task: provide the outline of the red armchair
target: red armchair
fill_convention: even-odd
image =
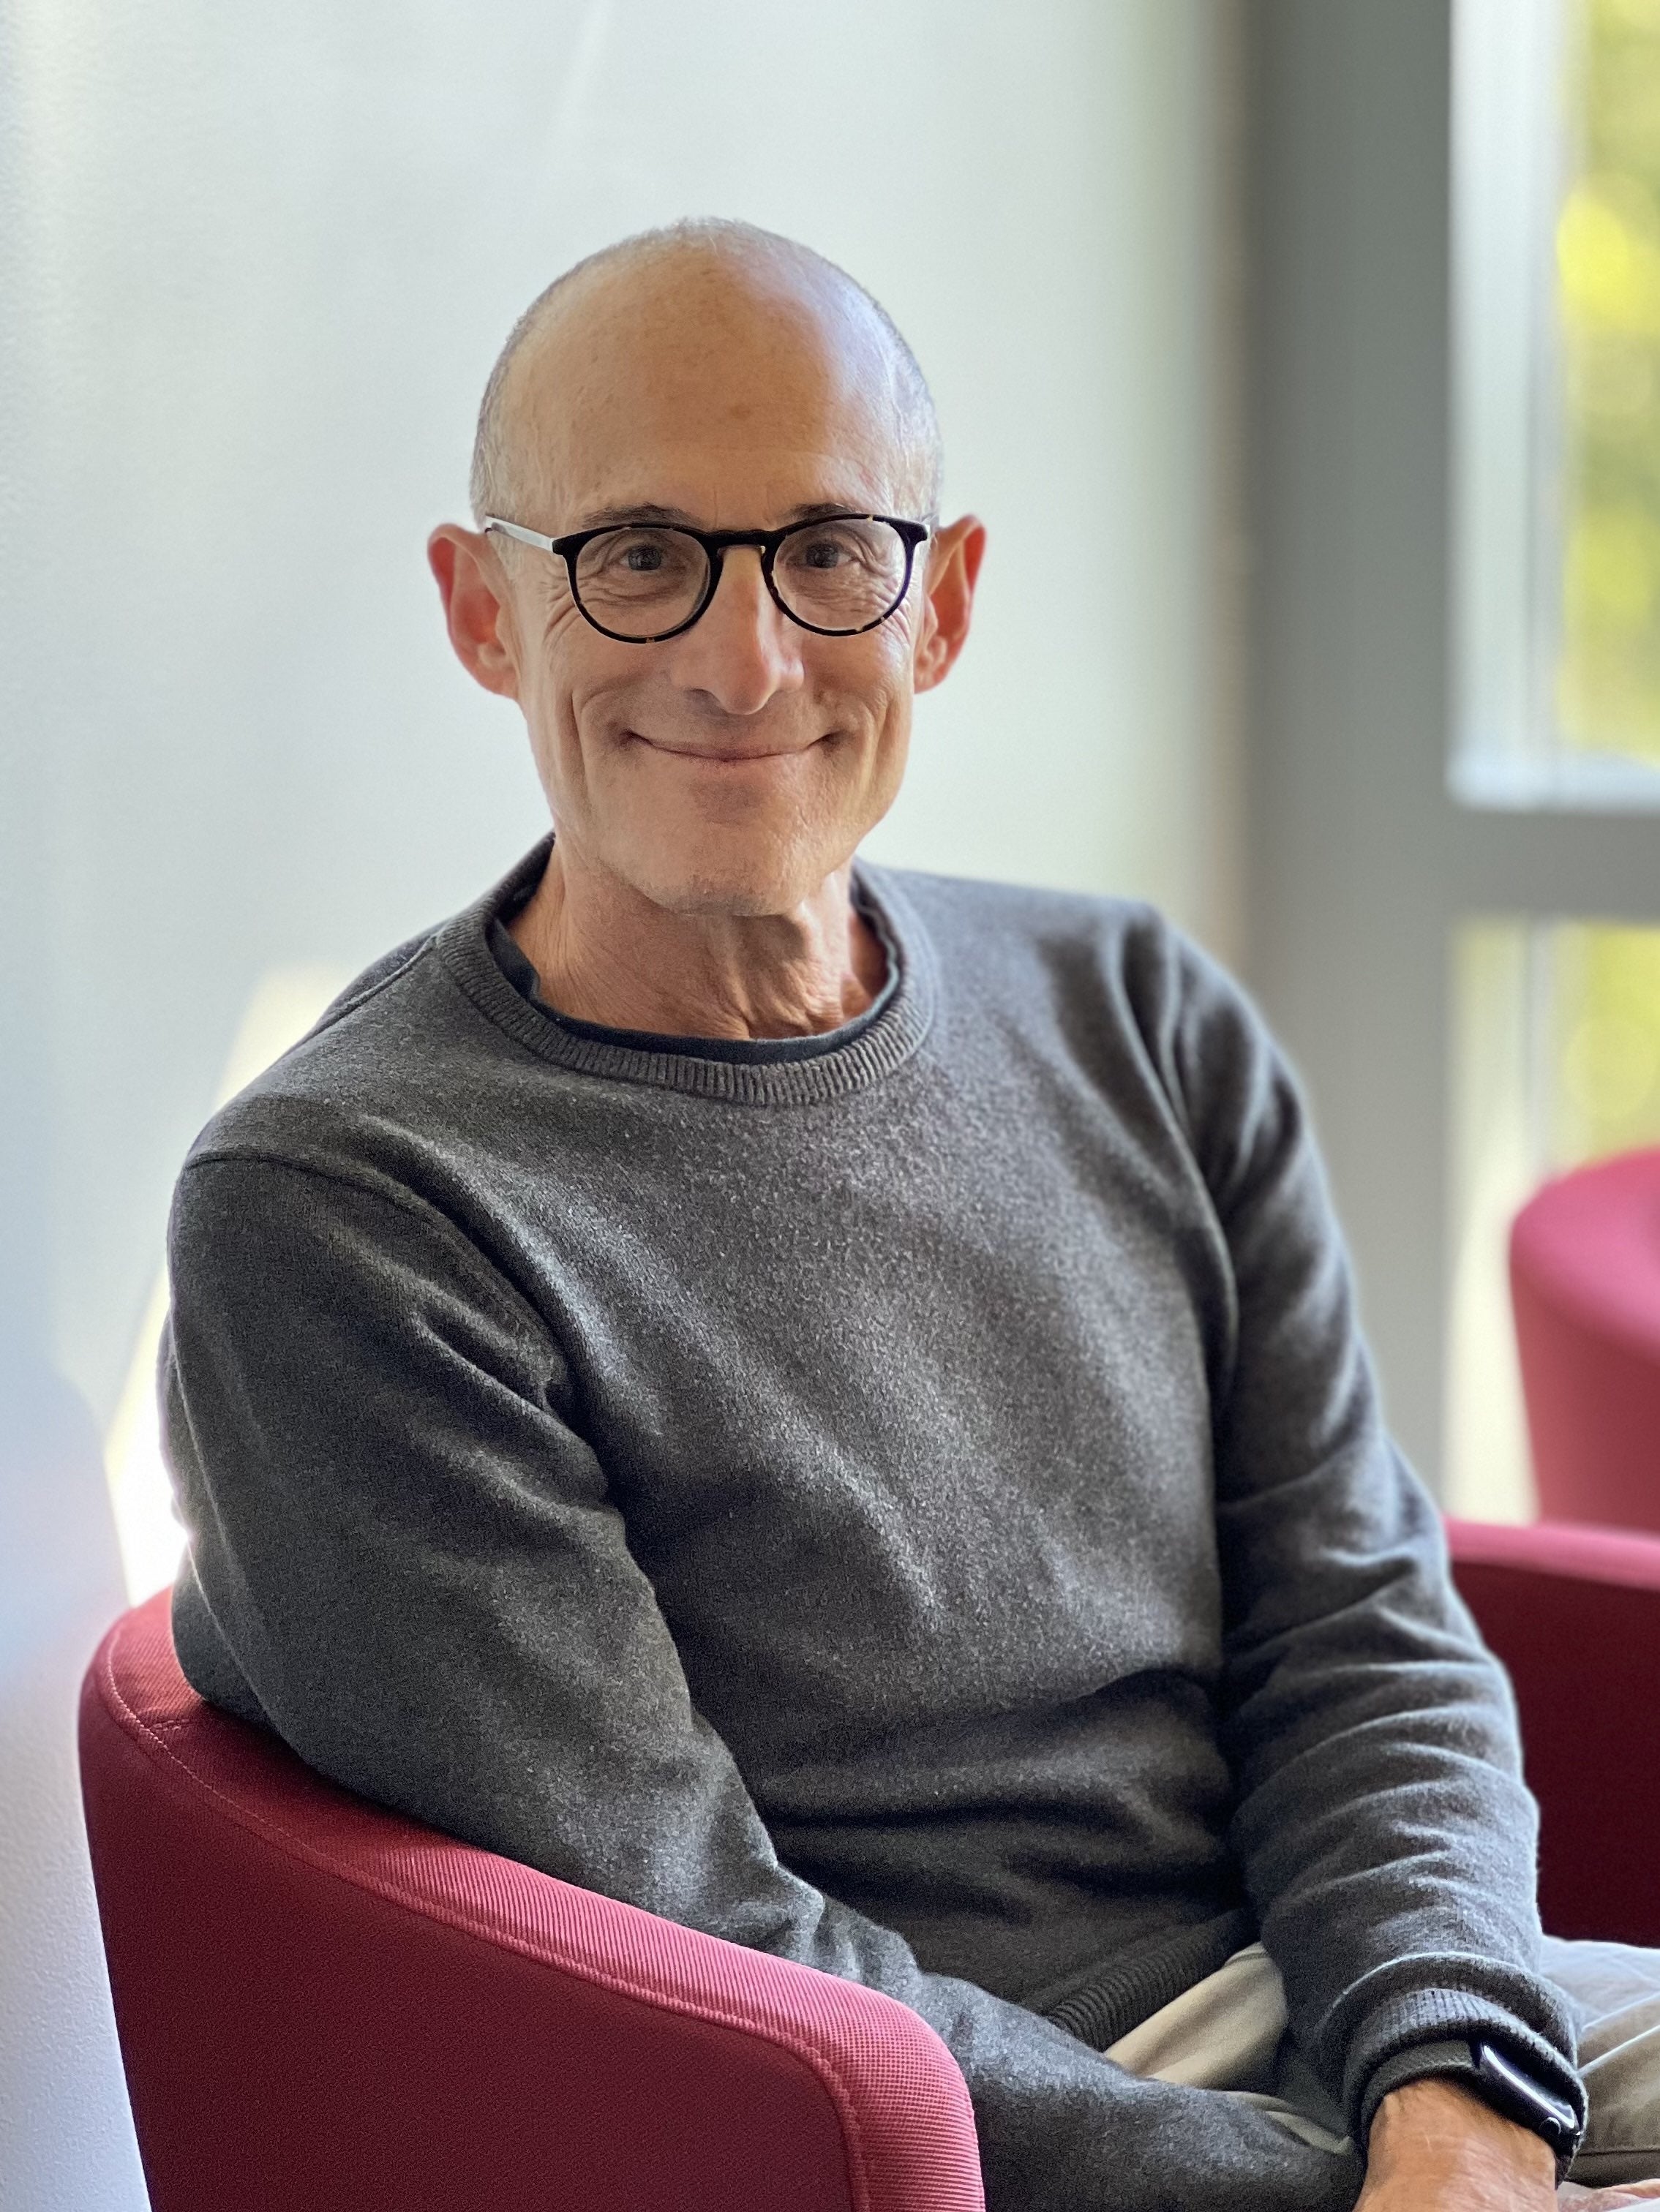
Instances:
[[[1523,1207],[1512,1227],[1510,1249],[1512,1299],[1540,1512],[1547,1517],[1660,1531],[1660,1148],[1608,1158],[1548,1182]]]
[[[270,1738],[203,1705],[179,1673],[161,1597],[119,1620],[99,1650],[82,1691],[82,1790],[118,2025],[153,2212],[976,2212],[982,2202],[972,2116],[963,2081],[944,2045],[914,2014],[874,1992],[678,1927],[424,1829],[322,1782]],[[1660,1942],[1653,1874],[1660,1832],[1660,1541],[1584,1530],[1453,1526],[1459,1583],[1518,1685],[1533,1783],[1545,1802],[1546,1922],[1556,1930]]]
[[[83,1688],[81,1733],[83,1797],[119,2037],[153,2212],[977,2212],[982,2203],[971,2107],[952,2057],[921,2018],[880,1994],[669,1923],[399,1819],[323,1782],[269,1737],[205,1705],[187,1686],[173,1655],[165,1595],[124,1616],[100,1645]]]
[[[1527,1779],[1541,1808],[1540,1899],[1545,1928],[1560,1937],[1594,1937],[1660,1947],[1660,1537],[1572,1522],[1543,1522],[1520,1527],[1452,1522],[1448,1526],[1456,1580],[1488,1644],[1511,1674],[1520,1711]]]

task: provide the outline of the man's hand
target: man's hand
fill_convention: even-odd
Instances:
[[[1550,2212],[1558,2203],[1601,2212],[1660,2201],[1660,2179],[1593,2190],[1569,2183],[1554,2187],[1554,2158],[1541,2137],[1502,2118],[1475,2094],[1448,2078],[1429,2077],[1405,2085],[1385,2098],[1378,2107],[1369,2137],[1367,2177],[1354,2212]]]

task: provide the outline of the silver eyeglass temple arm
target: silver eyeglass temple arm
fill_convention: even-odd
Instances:
[[[518,541],[546,551],[553,551],[553,541],[551,538],[498,517],[488,516],[483,519],[483,528],[485,535],[495,531]]]

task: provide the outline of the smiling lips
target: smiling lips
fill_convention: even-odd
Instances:
[[[757,762],[796,757],[811,748],[796,746],[762,749],[708,749],[691,747],[677,747],[635,734],[639,741],[655,751],[708,765],[729,767]]]

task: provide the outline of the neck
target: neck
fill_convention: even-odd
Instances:
[[[851,862],[830,874],[812,894],[784,913],[754,915],[675,912],[657,904],[613,876],[573,866],[556,845],[534,894],[508,924],[509,933],[535,968],[543,995],[556,1011],[585,1022],[663,1035],[746,1040],[818,1035],[855,1018],[870,1006],[885,980],[885,956],[877,936],[850,902]]]

